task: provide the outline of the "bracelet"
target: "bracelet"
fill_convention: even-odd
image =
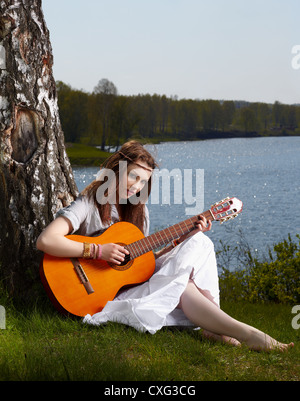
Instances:
[[[102,253],[102,247],[99,243],[98,245],[97,259],[99,259],[97,260],[101,259]]]
[[[87,259],[90,258],[91,258],[91,252],[92,244],[88,243],[84,243],[84,247],[83,258]]]
[[[84,247],[83,258],[88,259],[101,259],[102,253],[102,248],[100,244],[88,243],[84,243]]]
[[[95,244],[91,243],[91,247],[90,256],[91,259],[94,259],[95,251]]]

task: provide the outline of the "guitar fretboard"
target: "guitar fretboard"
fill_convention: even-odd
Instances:
[[[152,234],[128,245],[126,247],[130,253],[130,259],[133,259],[155,249],[159,248],[169,243],[173,240],[191,232],[195,228],[195,224],[201,216],[197,215],[174,225]],[[201,214],[206,217],[207,220],[214,220],[213,216],[209,210]]]

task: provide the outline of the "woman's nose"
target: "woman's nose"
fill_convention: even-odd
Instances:
[[[139,180],[135,182],[131,187],[131,189],[136,191],[137,192],[141,190],[143,186],[141,180]]]

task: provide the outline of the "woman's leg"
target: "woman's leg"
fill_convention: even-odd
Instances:
[[[257,350],[270,350],[275,349],[284,350],[294,345],[293,343],[287,344],[280,343],[266,334],[258,330],[253,327],[238,321],[228,315],[201,293],[192,281],[189,281],[185,291],[182,294],[179,307],[181,308],[190,321],[203,329],[215,334],[227,336],[237,339],[239,342],[244,343],[252,349]]]

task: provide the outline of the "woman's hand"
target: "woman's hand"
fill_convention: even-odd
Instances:
[[[186,239],[194,235],[195,234],[200,231],[205,232],[211,230],[212,224],[211,220],[207,221],[207,219],[202,215],[200,215],[200,219],[195,223],[195,228],[189,233],[181,237],[180,238],[180,242],[182,242]]]
[[[109,244],[105,244],[101,245],[102,249],[102,252],[101,259],[116,264],[120,264],[124,261],[125,257],[125,255],[129,255],[129,251],[122,246],[117,244],[111,243],[107,243]]]
[[[202,215],[200,215],[200,220],[197,221],[195,229],[199,231],[206,232],[206,231],[210,231],[212,226],[212,222],[211,220],[207,221],[207,219]]]

